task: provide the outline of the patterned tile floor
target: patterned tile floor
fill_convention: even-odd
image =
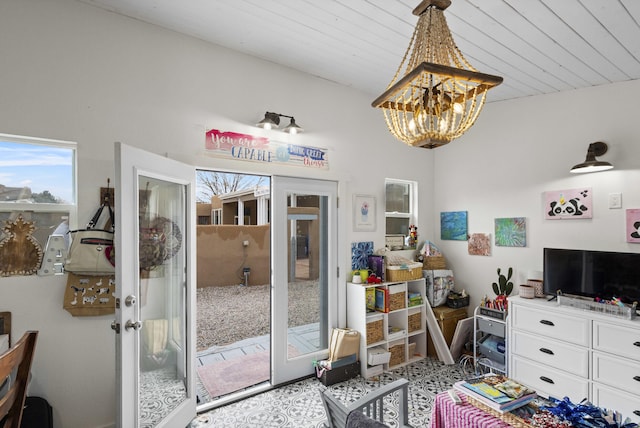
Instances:
[[[315,378],[310,378],[271,390],[235,403],[224,406],[203,414],[198,419],[204,423],[192,423],[193,427],[273,428],[277,427],[304,428],[317,428],[323,426],[326,418],[319,392],[327,388]],[[409,390],[409,423],[415,428],[428,426],[433,402],[436,394],[452,387],[453,383],[464,378],[466,374],[460,365],[445,365],[435,359],[427,358],[382,375],[376,380],[367,380],[359,377],[327,387],[333,394],[344,403],[354,401],[367,393],[399,378],[404,378],[410,381]],[[388,408],[389,414],[397,414],[398,404],[390,401]],[[392,427],[397,427],[397,420],[385,421]]]

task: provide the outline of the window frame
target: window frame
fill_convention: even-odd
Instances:
[[[71,166],[72,172],[71,182],[72,190],[72,203],[59,204],[53,203],[33,202],[29,203],[21,202],[10,202],[0,201],[0,212],[6,213],[19,212],[52,213],[64,213],[69,215],[67,220],[70,231],[77,228],[77,207],[78,203],[77,198],[78,193],[77,184],[77,143],[75,142],[33,137],[0,133],[0,140],[12,143],[37,146],[62,148],[71,150],[72,154]],[[47,242],[39,242],[44,252]]]
[[[399,234],[389,234],[386,228],[386,220],[389,218],[408,219],[408,226],[413,225],[418,226],[418,210],[417,191],[418,183],[415,181],[401,179],[385,178],[385,236],[395,235]],[[409,211],[408,213],[393,211],[386,211],[387,191],[387,184],[394,183],[408,186],[409,202]]]

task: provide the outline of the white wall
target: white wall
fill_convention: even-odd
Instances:
[[[374,240],[376,248],[383,246],[384,219],[382,215],[385,176],[418,181],[420,192],[420,236],[431,235],[431,224],[433,151],[414,150],[394,140],[387,131],[381,113],[370,107],[371,97],[333,83],[261,61],[70,0],[2,0],[0,8],[0,132],[78,142],[79,224],[86,223],[98,204],[98,191],[114,173],[113,142],[117,141],[189,161],[201,166],[269,174],[274,173],[339,180],[342,214],[340,225],[340,266],[344,276],[350,268],[350,244],[354,241]],[[18,336],[28,329],[40,330],[30,394],[44,396],[53,406],[55,427],[88,428],[113,424],[115,410],[114,335],[109,325],[113,317],[74,318],[61,308],[65,277],[0,277],[0,309],[13,312],[13,334]],[[294,137],[297,144],[329,148],[330,171],[311,171],[298,167],[272,167],[254,163],[222,162],[202,155],[205,131],[211,128],[260,135],[287,141],[284,133],[263,131],[252,126],[267,110],[292,115],[308,132]],[[353,193],[374,194],[377,198],[378,223],[376,232],[354,233],[349,215]]]
[[[637,126],[637,108],[634,103],[640,93],[640,80],[544,96],[490,104],[486,107],[475,126],[459,140],[434,151],[435,179],[434,229],[436,233],[435,242],[444,253],[454,271],[457,288],[464,288],[471,293],[473,307],[485,294],[494,297],[491,285],[497,278],[496,269],[514,267],[514,285],[523,284],[529,270],[542,271],[543,247],[571,248],[639,252],[640,245],[627,243],[625,237],[625,209],[640,207],[638,188],[640,181],[640,147]],[[493,246],[491,257],[469,255],[466,241],[441,241],[439,234],[439,213],[445,211],[467,211],[469,233],[490,233],[494,238],[494,218],[527,217],[527,246],[523,248]],[[578,220],[545,220],[542,200],[544,191],[589,187],[593,189],[593,218]],[[569,168],[584,161],[588,145],[597,141],[607,142],[609,151],[599,159],[611,162],[616,169],[603,172],[586,174],[569,174]],[[608,209],[608,194],[622,192],[623,209]]]

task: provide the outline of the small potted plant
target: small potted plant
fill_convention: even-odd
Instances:
[[[495,298],[496,305],[496,309],[506,311],[507,309],[507,299],[513,290],[513,284],[510,280],[513,274],[513,270],[510,266],[508,270],[507,276],[503,275],[500,268],[497,269],[498,278],[498,282],[494,282],[492,285],[493,290],[496,295],[496,300]]]

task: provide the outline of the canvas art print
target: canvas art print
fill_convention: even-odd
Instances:
[[[518,247],[526,247],[526,219],[523,217],[517,217],[513,218],[495,218],[495,246]]]
[[[374,244],[373,241],[368,241],[366,242],[353,242],[351,249],[352,258],[351,266],[352,270],[365,269],[369,269],[369,256],[373,254],[373,248]]]
[[[491,256],[491,241],[490,234],[475,233],[470,236],[468,243],[468,253],[471,255]]]
[[[626,241],[630,243],[640,243],[640,209],[626,209]]]
[[[458,211],[456,212],[441,212],[440,216],[441,220],[441,239],[446,240],[460,240],[462,241],[467,240],[468,236],[467,227],[467,211]]]
[[[550,191],[544,193],[545,209],[545,219],[585,219],[592,218],[592,188],[581,188],[579,189],[570,189],[558,191]]]

